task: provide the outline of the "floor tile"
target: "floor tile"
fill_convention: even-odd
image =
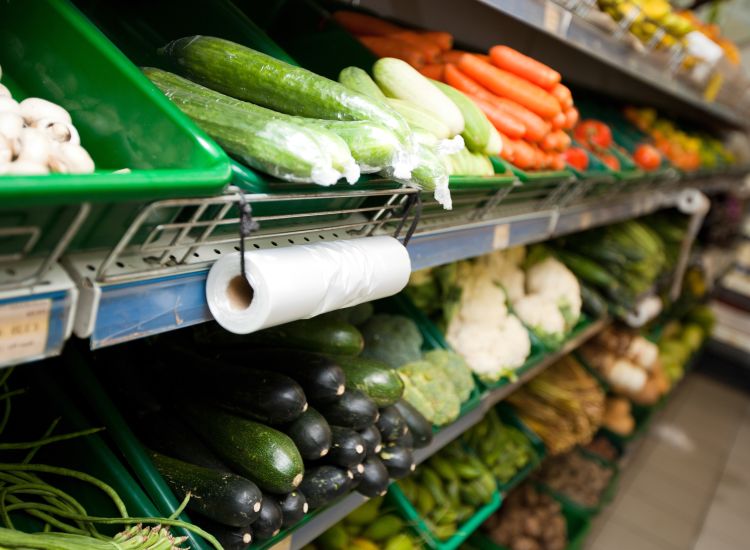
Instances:
[[[653,468],[645,468],[639,472],[637,477],[626,490],[635,494],[653,504],[675,513],[681,518],[687,521],[697,522],[702,521],[713,493],[713,486],[702,489],[686,483]]]
[[[620,522],[616,518],[611,518],[607,525],[607,529],[599,534],[594,538],[589,539],[586,550],[680,550],[680,547],[671,546],[661,541],[655,540]]]
[[[703,530],[712,532],[721,533],[723,539],[729,542],[740,544],[744,544],[746,549],[750,535],[750,527],[747,510],[735,510],[725,502],[713,502],[703,527]]]
[[[720,533],[714,531],[704,530],[701,534],[693,550],[747,550],[747,545],[733,541],[729,541]]]
[[[714,495],[714,499],[711,505],[722,505],[738,512],[747,514],[750,513],[750,475],[746,467],[735,470],[727,467]]]

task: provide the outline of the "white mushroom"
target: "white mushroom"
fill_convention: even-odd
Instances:
[[[12,141],[4,136],[0,135],[0,167],[10,163],[14,157],[14,150]]]
[[[21,160],[44,165],[48,164],[51,152],[51,141],[43,131],[33,128],[24,128],[21,133],[20,140],[20,149],[17,160]]]
[[[21,114],[28,125],[32,126],[38,121],[45,119],[55,122],[63,122],[71,124],[72,120],[70,114],[62,107],[49,101],[39,98],[28,98],[20,102]]]
[[[18,175],[41,175],[50,173],[47,166],[42,164],[23,160],[18,160],[7,165],[7,174]]]
[[[68,142],[78,145],[80,144],[80,138],[77,130],[72,124],[61,122],[53,121],[49,119],[43,119],[38,121],[34,125],[34,127],[43,131],[54,141],[61,143]]]
[[[2,84],[0,84],[0,97],[12,97],[11,93],[10,92],[7,87]]]
[[[19,138],[24,125],[23,118],[18,114],[10,112],[0,112],[0,135],[4,136],[5,138],[14,140]]]
[[[54,151],[50,162],[53,169],[62,173],[82,174],[87,173],[92,173],[95,168],[94,163],[87,151],[79,145],[68,143],[61,143]]]
[[[0,113],[8,112],[21,115],[20,105],[16,101],[10,97],[0,96]]]

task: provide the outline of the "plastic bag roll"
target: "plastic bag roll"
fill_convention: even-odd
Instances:
[[[397,293],[406,286],[411,270],[410,260],[405,247],[393,237],[380,236],[357,239],[245,252],[245,268],[250,290],[241,277],[239,253],[228,254],[215,263],[209,273],[206,288],[208,306],[216,321],[227,330],[239,334],[245,334],[269,327],[386,297]]]

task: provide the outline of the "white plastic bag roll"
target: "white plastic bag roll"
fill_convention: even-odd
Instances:
[[[239,252],[226,255],[214,264],[208,275],[206,292],[209,309],[218,323],[228,331],[239,334],[246,334],[265,328],[305,318],[396,294],[406,286],[411,270],[410,260],[405,247],[393,237],[383,236],[245,252],[245,270],[252,292],[241,278]]]

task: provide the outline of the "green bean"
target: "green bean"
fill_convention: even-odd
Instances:
[[[28,442],[0,443],[0,451],[7,450],[15,450],[34,449],[49,444],[72,439],[89,435],[102,431],[105,428],[93,428],[77,432],[48,437],[40,440]]]
[[[26,464],[30,463],[33,458],[40,448],[41,450],[41,445],[31,448],[22,462],[22,463]],[[59,422],[60,422],[61,418],[59,417],[54,419],[48,428],[43,435],[42,439],[49,437],[53,432]]]

